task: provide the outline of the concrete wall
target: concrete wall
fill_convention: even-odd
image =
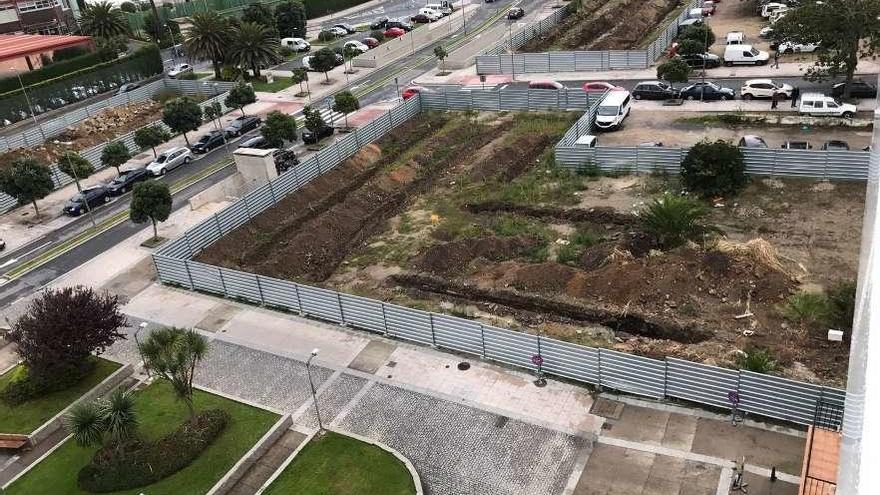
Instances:
[[[484,31],[465,44],[453,51],[444,63],[445,69],[451,70],[462,69],[474,64],[475,57],[486,49],[487,47],[496,45],[501,40],[508,36],[509,30],[507,26],[503,24],[498,24]]]
[[[246,184],[243,177],[240,174],[236,173],[209,187],[203,191],[191,197],[188,201],[190,205],[191,209],[195,210],[207,204],[224,201],[231,199],[236,199],[246,192]]]
[[[245,474],[293,424],[292,415],[288,414],[279,419],[269,430],[205,495],[225,495]]]

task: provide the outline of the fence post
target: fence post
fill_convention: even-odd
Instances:
[[[222,229],[221,225],[218,218],[218,214],[217,216],[216,212],[213,216],[215,221],[216,226],[221,236],[225,234]]]
[[[432,347],[437,347],[436,342],[433,319],[433,313],[429,313],[429,322],[431,334],[432,342]]]
[[[254,274],[256,275],[254,275],[258,292],[260,299],[261,306],[265,306],[265,301],[259,278],[259,275]]]
[[[302,303],[299,292],[299,284],[294,283],[293,285],[295,294],[295,296],[297,300],[298,311],[301,316],[305,314],[304,313]]]
[[[388,335],[388,328],[385,309],[385,303],[381,301],[380,306],[382,313],[382,319],[384,331],[383,335],[386,336]]]
[[[271,197],[273,202],[273,205],[278,203],[275,196],[274,189],[272,184],[272,180],[269,180],[268,183],[269,188]]]
[[[481,357],[484,358],[486,357],[486,348],[485,341],[484,326],[483,324],[479,324],[480,329],[481,341]]]
[[[668,367],[669,363],[667,358],[664,358],[663,363],[664,361],[664,398],[666,398],[668,394],[667,395],[668,385]]]
[[[222,288],[223,286],[223,290],[224,296],[229,296],[229,295],[225,282],[222,272],[223,270],[222,268],[218,268],[218,273],[220,280]]]
[[[602,358],[601,360],[602,353],[602,349],[597,347],[598,373],[598,391],[601,392],[602,390]]]
[[[185,230],[184,235],[184,239],[185,239],[189,254],[189,258],[193,258],[195,254],[193,251],[189,238],[189,232]]]
[[[341,325],[345,326],[346,324],[342,301],[341,297],[341,293],[337,292],[336,292],[340,315],[341,323]]]
[[[189,265],[189,261],[188,260],[184,260],[184,264],[190,284],[190,288],[191,290],[195,290],[195,286],[192,277]]]

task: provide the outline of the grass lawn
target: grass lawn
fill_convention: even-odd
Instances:
[[[293,85],[292,78],[286,77],[275,77],[273,83],[267,83],[261,80],[254,80],[250,81],[255,91],[266,92],[276,92]]]
[[[0,401],[0,432],[7,433],[28,434],[53,417],[116,370],[120,368],[120,364],[98,358],[94,370],[86,377],[73,387],[46,395],[12,407]],[[18,365],[0,377],[0,390],[5,389],[8,383],[14,379],[26,373],[24,365]]]
[[[141,493],[155,495],[201,494],[207,492],[278,419],[277,414],[197,390],[194,401],[197,409],[222,408],[230,414],[231,419],[224,432],[189,466],[171,476],[152,485],[113,493],[137,495]],[[82,448],[69,440],[6,490],[3,495],[72,495],[89,493],[77,489],[76,480],[78,471],[89,462],[97,448]],[[136,403],[141,435],[149,439],[156,439],[174,430],[188,415],[185,405],[175,399],[170,386],[164,382],[156,382],[136,394]]]
[[[402,462],[385,450],[349,437],[327,431],[324,437],[312,439],[264,493],[268,495],[284,495],[296,493],[298,495],[411,495],[415,493],[412,477]]]

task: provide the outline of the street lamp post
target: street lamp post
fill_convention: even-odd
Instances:
[[[140,358],[145,370],[149,378],[150,372],[149,368],[146,364],[142,351],[138,337],[139,332],[146,329],[149,323],[146,322],[141,322],[136,330],[135,329],[134,337]]]
[[[310,371],[310,365],[313,358],[317,356],[319,349],[315,347],[311,353],[305,364],[309,383],[316,414],[319,430],[319,435],[323,434],[324,430],[320,414],[319,409],[318,403],[316,397],[316,390],[312,378]]]
[[[44,142],[46,138],[44,133],[35,116],[34,110],[22,80],[20,73],[16,67],[13,66],[9,68],[14,71],[16,74],[19,82],[34,123],[38,129]]]

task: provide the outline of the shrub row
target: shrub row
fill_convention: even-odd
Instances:
[[[114,54],[107,51],[99,51],[56,62],[39,69],[32,71],[20,73],[21,78],[21,85],[14,75],[0,80],[0,93],[6,93],[12,91],[19,90],[22,83],[27,87],[49,80],[57,78],[66,74],[89,68],[109,61],[116,60]]]
[[[120,447],[114,446],[105,447],[96,453],[91,463],[79,471],[78,478],[78,487],[83,490],[98,493],[112,492],[146,486],[168,477],[192,463],[224,430],[230,418],[228,413],[220,409],[213,409],[198,413],[192,418],[183,423],[174,431],[155,442],[134,441]]]
[[[309,19],[326,15],[332,12],[337,12],[366,2],[368,0],[304,0],[303,3],[305,5],[307,16]]]
[[[5,388],[0,391],[0,399],[9,406],[14,406],[50,393],[70,388],[86,377],[95,368],[96,360],[89,359],[80,366],[72,369],[67,368],[43,375],[35,375],[29,372],[25,366],[21,366],[15,371],[16,375],[10,380]]]

